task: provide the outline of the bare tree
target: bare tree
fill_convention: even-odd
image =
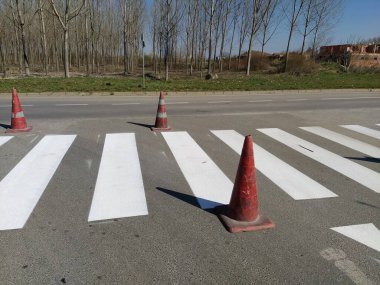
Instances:
[[[249,5],[249,0],[244,0],[239,3],[240,8],[238,9],[241,11],[240,24],[239,45],[238,49],[237,66],[237,70],[241,69],[240,68],[240,63],[242,48],[249,31],[250,23],[250,19],[249,10],[250,12]]]
[[[25,70],[25,74],[28,76],[30,75],[29,62],[29,60],[27,52],[26,40],[25,25],[25,21],[24,14],[25,4],[24,0],[16,0],[16,5],[18,16],[18,23],[21,34],[22,52],[22,56]]]
[[[262,58],[264,51],[265,46],[271,39],[274,35],[278,27],[282,21],[282,15],[279,11],[280,0],[266,0],[264,5],[265,9],[261,9],[261,17],[262,21],[261,30],[261,37],[260,41],[261,45],[261,53],[260,58]]]
[[[41,44],[43,52],[43,68],[46,76],[47,74],[48,76],[48,59],[47,48],[46,29],[45,23],[44,6],[45,2],[43,3],[42,4],[41,0],[38,0],[38,11],[40,19],[40,26],[41,40]]]
[[[65,78],[69,78],[70,77],[69,72],[69,25],[70,21],[71,21],[78,16],[84,5],[86,0],[81,0],[81,2],[76,8],[72,8],[70,2],[70,0],[65,0],[62,16],[58,11],[54,0],[50,0],[51,6],[53,10],[55,15],[59,21],[63,30],[64,34],[64,68]]]
[[[252,19],[250,36],[248,50],[247,62],[246,75],[249,76],[250,74],[250,70],[252,54],[251,52],[253,47],[253,41],[256,34],[261,25],[262,21],[261,17],[259,17],[259,12],[261,8],[262,10],[262,0],[251,0],[253,1],[252,14]]]
[[[289,55],[290,44],[295,27],[296,29],[297,21],[298,19],[303,7],[305,0],[291,0],[292,4],[291,5],[290,11],[288,11],[287,15],[289,22],[290,25],[289,30],[289,34],[287,44],[285,59],[285,64],[284,69],[285,73],[287,70]]]
[[[239,10],[240,5],[238,5],[238,1],[236,0],[234,0],[233,4],[233,8],[232,8],[234,12],[233,14],[232,25],[233,25],[232,34],[230,42],[229,52],[228,61],[228,70],[232,69],[231,68],[232,50],[234,42],[235,36],[236,27],[238,22],[240,9]]]
[[[307,36],[315,29],[315,25],[311,25],[313,24],[313,18],[315,17],[315,13],[314,13],[316,5],[317,0],[305,0],[305,3],[304,8],[302,13],[303,15],[303,24],[302,39],[301,55],[305,54],[304,53],[305,45]]]
[[[209,52],[208,57],[208,73],[211,74],[212,70],[211,60],[212,54],[212,45],[213,31],[213,27],[215,8],[215,0],[208,0],[210,1],[209,20],[209,43],[208,48]]]
[[[224,8],[222,14],[222,35],[220,49],[220,53],[219,59],[220,57],[219,64],[219,71],[222,72],[223,70],[223,61],[224,53],[223,55],[225,41],[228,25],[229,16],[231,11],[231,8],[232,0],[227,0],[224,2],[225,6],[221,6]]]
[[[313,22],[314,28],[313,32],[312,49],[312,56],[314,58],[317,47],[317,40],[320,35],[327,32],[329,30],[336,24],[340,17],[337,17],[337,13],[342,10],[343,0],[318,0],[315,6],[315,17],[313,18],[314,24]]]

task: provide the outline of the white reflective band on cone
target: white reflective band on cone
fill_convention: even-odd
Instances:
[[[24,115],[23,111],[19,112],[18,112],[15,114],[12,113],[12,118],[23,118],[24,116]]]
[[[165,113],[158,113],[157,116],[159,118],[167,118],[167,114]]]

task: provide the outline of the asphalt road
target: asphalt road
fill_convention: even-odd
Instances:
[[[352,93],[281,93],[261,95],[187,96],[170,95],[166,97],[169,124],[174,130],[168,136],[150,131],[149,126],[154,123],[158,98],[134,96],[20,97],[28,123],[34,127],[28,134],[0,134],[0,284],[380,284],[380,238],[379,157],[380,139],[372,136],[380,133],[380,92],[362,92]],[[271,164],[265,151],[256,157],[258,190],[260,211],[272,219],[276,225],[275,229],[237,234],[229,234],[212,211],[203,207],[204,202],[215,202],[208,193],[228,186],[234,181],[240,156],[216,134],[213,130],[233,130],[242,135],[252,134],[255,144],[286,164]],[[100,215],[122,209],[132,209],[128,217],[88,221],[90,209]],[[331,133],[325,138],[300,128],[318,126],[345,136],[342,144],[332,141]],[[10,121],[10,98],[0,98],[0,123],[4,131]],[[112,195],[121,195],[116,190],[124,180],[130,192],[118,201],[107,199]],[[341,125],[358,125],[375,131],[364,134]],[[95,208],[93,201],[95,191],[100,196],[99,203],[109,203],[107,208]],[[118,140],[113,134],[135,133]],[[276,173],[287,175],[275,183]],[[122,157],[128,152],[127,169]],[[302,139],[298,141],[277,129]],[[129,176],[131,168],[141,170]],[[27,223],[15,226],[24,217]],[[50,165],[48,161],[56,161],[56,169]],[[118,150],[111,147],[113,137]],[[298,193],[291,191],[307,186]],[[1,139],[13,137],[2,144]],[[230,132],[220,133],[232,137]],[[358,236],[351,239],[348,234]]]

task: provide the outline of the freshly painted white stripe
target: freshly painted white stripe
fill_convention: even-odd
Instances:
[[[20,229],[24,226],[36,205],[67,151],[75,139],[76,135],[47,135],[24,157],[0,183],[0,230]]]
[[[232,193],[233,184],[211,159],[192,138],[187,132],[166,132],[162,134],[173,154],[178,164],[200,205],[202,209],[212,208],[221,204],[228,204]]]
[[[315,126],[317,127],[299,127],[304,130],[320,136],[327,139],[347,147],[363,153],[375,158],[380,158],[380,148],[371,145],[349,137],[329,130],[321,127]]]
[[[255,164],[256,168],[295,200],[314,199],[333,197],[337,197],[337,195],[315,181],[267,151],[255,143],[254,144],[254,148]],[[233,130],[222,130],[218,131],[210,131],[240,155],[244,141],[244,137],[235,131]]]
[[[345,128],[362,134],[373,137],[377,139],[380,139],[380,131],[372,129],[358,125],[340,125]]]
[[[116,106],[131,105],[138,105],[142,103],[136,102],[132,102],[130,103],[115,103],[111,105]]]
[[[80,103],[76,104],[68,103],[66,104],[55,104],[55,106],[86,106],[89,104]]]
[[[101,160],[93,198],[89,215],[88,221],[96,221],[110,219],[144,215],[148,214],[147,206],[136,142],[134,133],[120,133],[118,134],[107,134],[105,140],[103,152]]]
[[[215,104],[226,103],[230,103],[233,101],[210,101],[206,103],[211,104]]]
[[[276,128],[270,128],[266,129],[257,129],[261,132],[297,151],[327,166],[376,192],[380,194],[380,174],[374,171],[335,154],[309,142]]]
[[[254,101],[249,101],[247,102],[254,103],[269,102],[271,102],[274,100],[252,100]]]
[[[379,229],[377,229],[375,225],[371,223],[367,224],[363,224],[338,227],[330,228],[333,230],[348,237],[369,247],[375,250],[380,252],[380,233]]]
[[[13,138],[12,136],[0,136],[0,146],[4,144],[9,141],[9,140]]]

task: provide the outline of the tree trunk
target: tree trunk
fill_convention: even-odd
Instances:
[[[246,76],[249,76],[250,74],[251,59],[252,57],[251,55],[253,47],[253,43],[254,37],[256,33],[257,19],[258,5],[258,1],[256,0],[254,0],[253,14],[252,17],[252,26],[250,36],[248,51],[247,67],[246,72]]]
[[[212,42],[213,32],[212,34],[213,26],[213,22],[214,10],[215,0],[211,0],[211,7],[209,25],[209,46],[208,63],[208,73],[210,74],[212,71],[211,59],[212,57]]]
[[[305,20],[305,24],[303,34],[303,38],[301,51],[301,55],[305,54],[304,53],[305,44],[307,35],[307,31],[310,21],[310,16],[311,4],[312,0],[309,0],[308,3],[307,12]]]
[[[87,0],[85,3],[86,14],[85,15],[85,51],[86,69],[86,75],[89,76],[90,74],[90,56],[89,47],[90,43],[89,36],[88,15],[89,11],[87,11]]]
[[[41,38],[43,53],[43,66],[45,74],[46,75],[48,75],[48,64],[47,60],[48,58],[47,49],[46,30],[45,25],[45,21],[42,4],[41,5],[41,0],[38,0],[39,10],[40,21],[41,27]]]
[[[25,28],[25,24],[23,12],[20,6],[20,0],[16,0],[16,4],[18,15],[19,25],[21,32],[22,53],[23,61],[24,61],[25,73],[28,77],[30,74],[29,65],[29,61],[27,53],[26,41]]]
[[[67,28],[65,29],[64,30],[64,74],[65,78],[69,78],[70,77],[69,70],[69,33]]]

